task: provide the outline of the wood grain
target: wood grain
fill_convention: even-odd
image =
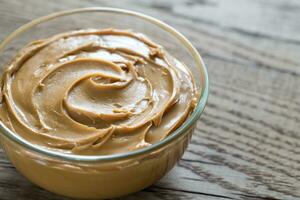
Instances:
[[[19,26],[34,18],[60,10],[89,6],[108,6],[126,8],[149,14],[162,20],[173,26],[189,38],[205,60],[209,72],[211,85],[209,102],[203,115],[199,121],[196,132],[183,158],[169,174],[153,186],[123,199],[300,199],[300,23],[300,1],[268,0],[263,1],[253,0],[230,0],[226,1],[216,0],[170,0],[160,1],[156,0],[88,1],[80,0],[46,1],[30,0],[26,1],[10,0],[0,0],[0,40]],[[20,176],[0,151],[0,199],[6,200],[15,199],[65,199],[38,188]]]

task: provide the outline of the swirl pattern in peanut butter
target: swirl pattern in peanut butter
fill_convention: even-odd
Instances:
[[[1,83],[1,96],[0,113],[1,121],[26,140],[36,145],[68,153],[88,155],[102,155],[122,153],[146,147],[165,138],[183,123],[194,108],[195,96],[195,85],[191,74],[185,65],[171,56],[159,45],[154,43],[141,34],[123,30],[108,29],[100,30],[89,29],[58,34],[49,38],[35,41],[24,47],[4,71]]]

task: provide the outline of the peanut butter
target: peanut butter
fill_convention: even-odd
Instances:
[[[44,39],[34,41],[23,48],[4,71],[1,82],[1,91],[0,118],[9,128],[26,140],[41,147],[72,154],[89,155],[105,155],[123,153],[146,147],[165,138],[184,122],[195,106],[195,85],[191,74],[185,65],[170,55],[164,48],[148,39],[144,35],[125,30],[107,29],[100,30],[88,29],[63,33]]]

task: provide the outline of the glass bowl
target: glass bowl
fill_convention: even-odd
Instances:
[[[155,42],[161,45],[176,58],[185,64],[193,73],[199,93],[197,105],[191,115],[183,124],[164,140],[143,149],[121,154],[100,156],[89,156],[73,155],[45,149],[34,145],[25,140],[10,130],[0,121],[0,138],[1,144],[7,156],[18,171],[34,183],[45,189],[65,196],[88,199],[95,198],[111,198],[123,196],[140,190],[149,186],[166,174],[182,156],[193,133],[196,122],[204,109],[208,96],[208,75],[201,57],[189,41],[181,34],[173,28],[156,19],[143,14],[121,9],[94,7],[59,12],[36,19],[20,27],[0,43],[0,64],[2,68],[14,57],[19,49],[31,41],[48,37],[55,34],[72,30],[90,28],[105,28],[130,29],[134,31],[143,33]]]

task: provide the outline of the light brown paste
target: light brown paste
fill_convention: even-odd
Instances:
[[[185,65],[171,56],[160,46],[154,43],[141,34],[123,30],[107,29],[101,30],[89,29],[58,34],[46,39],[35,41],[24,47],[4,71],[1,84],[1,91],[0,118],[9,128],[29,142],[43,147],[74,154],[95,155],[102,155],[122,153],[145,147],[164,139],[183,123],[194,108],[195,90],[194,82],[191,74]]]

